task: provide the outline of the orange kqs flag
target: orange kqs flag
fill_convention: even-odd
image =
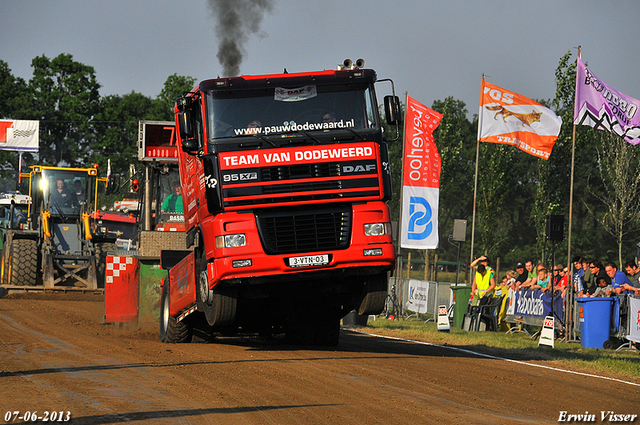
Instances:
[[[479,118],[478,141],[485,142],[507,144],[513,145],[530,154],[543,159],[548,159],[550,155],[561,128],[562,120],[549,109],[528,98],[486,82],[483,77],[482,81]]]

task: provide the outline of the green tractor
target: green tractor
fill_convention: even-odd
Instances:
[[[8,224],[4,229],[0,275],[0,282],[10,290],[14,287],[24,289],[97,290],[104,285],[104,270],[107,251],[116,249],[115,236],[108,233],[96,233],[97,226],[92,226],[91,213],[95,208],[97,193],[97,168],[66,168],[35,165],[31,167],[29,175],[29,194],[25,218],[16,220],[16,211],[22,211],[14,207],[9,211]]]

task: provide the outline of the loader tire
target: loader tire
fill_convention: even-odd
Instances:
[[[160,319],[160,340],[165,343],[184,343],[191,342],[192,334],[192,328],[186,320],[178,322],[170,313],[170,282],[168,276],[162,288]]]
[[[8,248],[6,241],[4,245],[3,245],[1,261],[0,262],[0,285],[6,285],[8,282],[8,257],[9,259]]]
[[[106,243],[99,243],[95,244],[95,254],[94,254],[96,261],[96,274],[97,284],[98,288],[105,288],[105,280],[106,264],[107,256],[109,251],[113,251],[119,249],[115,243],[108,242]]]
[[[387,273],[386,272],[375,275],[367,276],[363,290],[361,300],[357,308],[358,314],[363,316],[366,315],[375,315],[379,314],[383,311],[388,293],[388,282]]]
[[[28,239],[14,239],[8,249],[9,258],[6,260],[7,266],[5,273],[8,278],[7,284],[17,286],[35,286],[37,282],[38,258],[38,252],[37,241]]]

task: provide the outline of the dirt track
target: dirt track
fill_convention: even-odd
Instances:
[[[207,344],[166,345],[158,342],[156,326],[124,329],[101,323],[104,302],[97,296],[77,296],[76,302],[62,296],[50,295],[40,299],[0,298],[0,424],[8,411],[70,412],[71,423],[107,424],[124,422],[182,424],[369,424],[532,423],[557,422],[561,410],[573,414],[595,413],[599,423],[601,410],[629,414],[639,414],[640,387],[621,383],[526,366],[445,349],[342,332],[340,346],[335,349],[314,349],[285,345],[275,341],[245,338],[226,339]]]

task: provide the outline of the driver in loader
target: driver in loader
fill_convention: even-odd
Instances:
[[[67,208],[72,207],[77,205],[77,199],[74,193],[68,190],[65,183],[64,179],[58,178],[56,182],[56,188],[52,193],[55,200],[58,206]]]

